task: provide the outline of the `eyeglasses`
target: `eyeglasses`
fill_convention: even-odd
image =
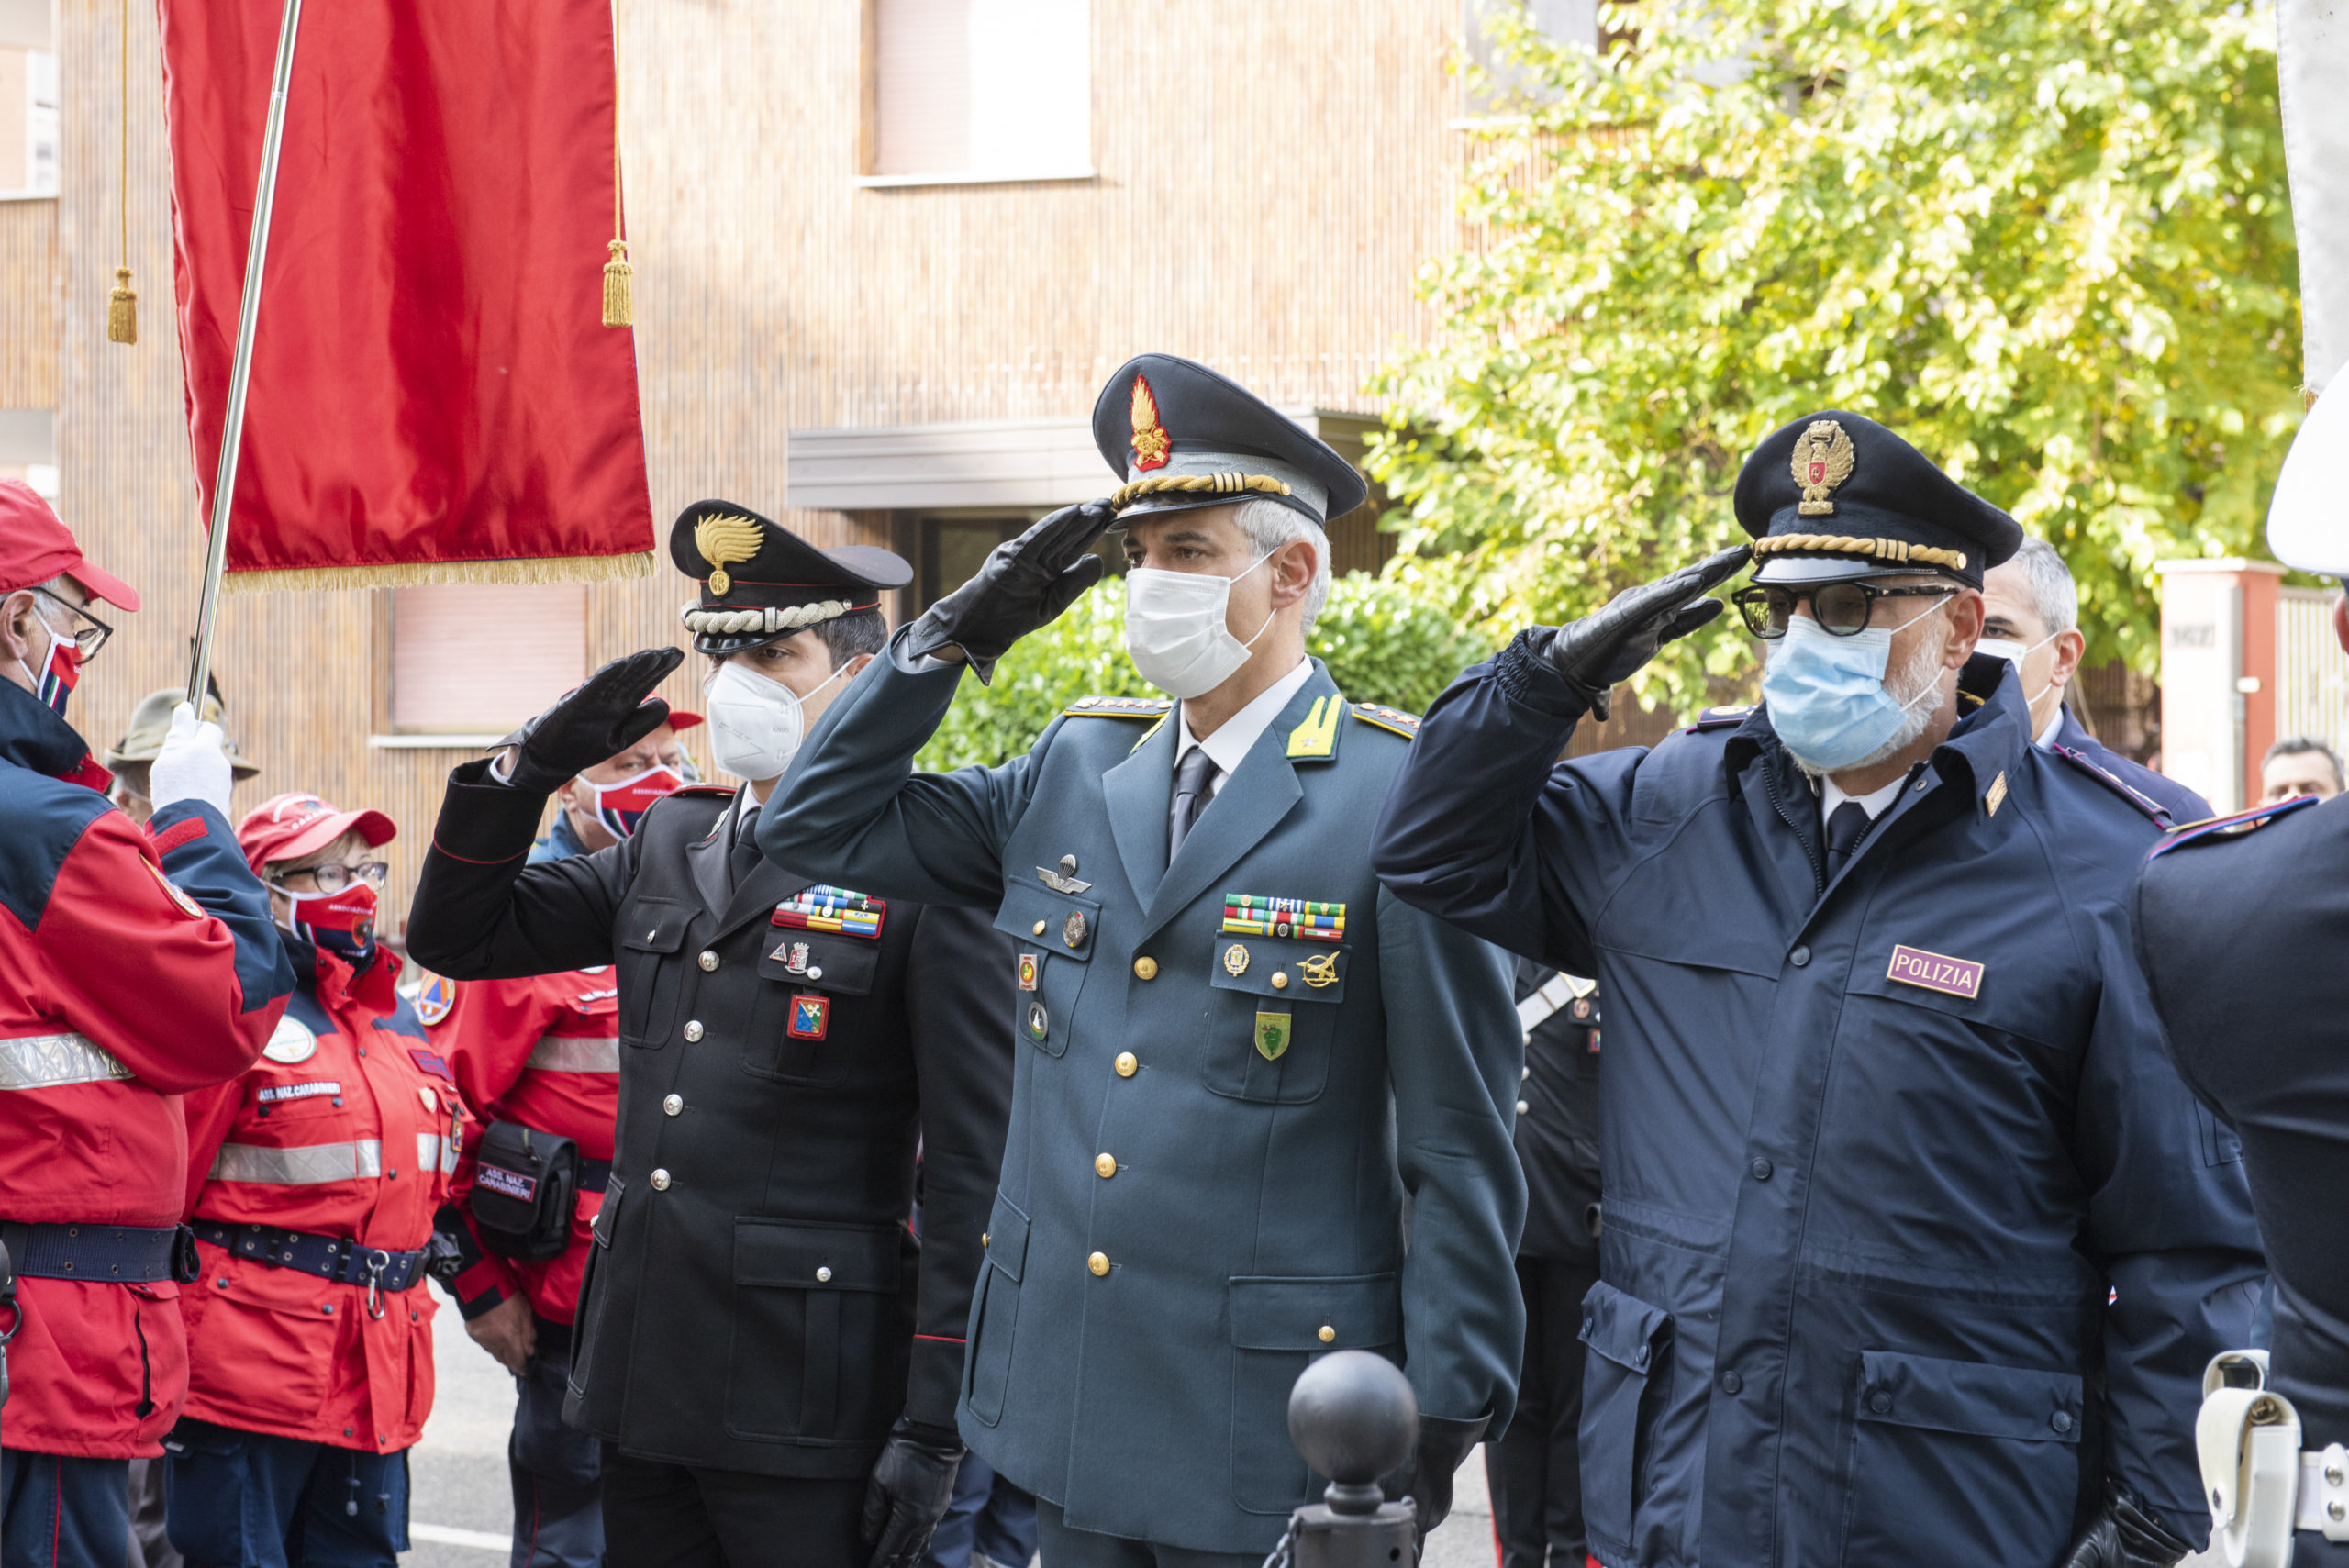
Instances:
[[[282,873],[281,880],[297,875],[310,875],[320,893],[334,894],[344,890],[355,876],[380,889],[387,881],[388,866],[383,862],[367,862],[351,865],[331,862]]]
[[[1806,587],[1753,584],[1731,595],[1752,635],[1769,641],[1784,638],[1798,606],[1808,600],[1818,626],[1831,636],[1850,637],[1868,628],[1877,599],[1909,597],[1947,597],[1960,591],[1954,587],[1929,585],[1887,588],[1855,581],[1840,581]]]
[[[92,660],[113,634],[114,628],[89,614],[86,610],[46,588],[35,587],[32,592],[61,606],[80,621],[88,622],[86,626],[77,625],[70,634],[83,662]]]

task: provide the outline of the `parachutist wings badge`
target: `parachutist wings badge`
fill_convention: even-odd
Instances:
[[[1812,422],[1796,442],[1791,462],[1792,476],[1803,491],[1798,515],[1808,517],[1831,516],[1835,512],[1831,492],[1849,477],[1854,467],[1854,450],[1850,438],[1837,420],[1821,418]]]

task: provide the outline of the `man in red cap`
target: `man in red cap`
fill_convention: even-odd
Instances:
[[[618,988],[609,964],[522,978],[428,983],[416,1004],[489,1140],[467,1153],[457,1201],[438,1227],[457,1238],[465,1265],[452,1285],[469,1335],[516,1376],[518,1404],[508,1457],[518,1568],[596,1568],[605,1560],[599,1441],[562,1421],[578,1302],[595,1224],[610,1181],[618,1106]],[[554,826],[528,855],[532,865],[593,853],[629,838],[652,804],[698,778],[676,735],[702,724],[702,716],[673,707],[664,722],[627,749],[556,788]],[[565,1184],[547,1184],[549,1164],[569,1165],[567,1214],[549,1208]]]
[[[97,601],[135,612],[137,594],[83,559],[70,532],[28,485],[0,479],[0,1238],[18,1278],[14,1313],[0,1307],[10,1385],[0,1457],[0,1557],[12,1568],[120,1564],[128,1538],[127,1462],[156,1455],[186,1396],[186,1341],[176,1297],[191,1248],[178,1228],[188,1154],[178,1095],[238,1076],[256,1059],[278,1022],[294,983],[260,883],[246,864],[226,816],[232,776],[218,730],[182,705],[150,771],[155,812],[144,834],[105,797],[107,776],[62,716],[82,668],[112,632],[88,607]]]

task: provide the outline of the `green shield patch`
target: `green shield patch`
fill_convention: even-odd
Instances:
[[[1254,1043],[1259,1053],[1268,1061],[1277,1061],[1290,1046],[1293,1033],[1292,1015],[1286,1011],[1258,1011],[1255,1017]]]

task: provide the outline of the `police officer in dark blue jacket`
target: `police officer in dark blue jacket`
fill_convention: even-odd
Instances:
[[[1739,476],[1734,505],[1762,570],[1734,598],[1768,652],[1762,707],[1633,749],[1555,763],[1576,723],[1668,640],[1719,613],[1703,595],[1746,562],[1742,548],[1680,571],[1563,628],[1533,628],[1440,698],[1394,783],[1374,842],[1377,873],[1395,895],[1539,961],[1597,977],[1610,1005],[1602,1100],[1603,1278],[1586,1299],[1585,1510],[1593,1552],[1607,1566],[2169,1564],[2205,1533],[2189,1424],[2207,1358],[2246,1340],[2264,1275],[2242,1171],[2168,1064],[2132,951],[2127,903],[2137,863],[2161,831],[2136,795],[2081,757],[2036,749],[2022,689],[2007,662],[1976,656],[1983,570],[2012,553],[2021,530],[1892,433],[1854,413],[1801,417],[1765,439]]]

